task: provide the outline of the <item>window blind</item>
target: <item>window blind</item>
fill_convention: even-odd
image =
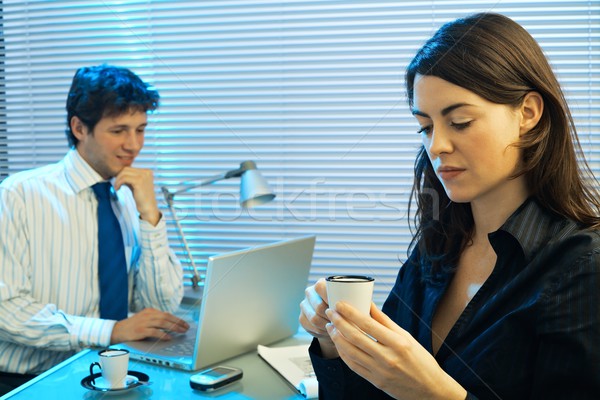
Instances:
[[[501,12],[522,24],[541,44],[560,78],[578,126],[582,146],[596,176],[600,176],[600,8],[598,1],[231,1],[42,1],[4,0],[2,6],[0,114],[0,177],[60,160],[67,150],[65,101],[71,78],[79,66],[107,63],[129,67],[161,92],[161,108],[150,117],[145,146],[135,165],[154,169],[158,198],[162,200],[158,187],[192,179],[202,179],[237,167],[241,161],[254,160],[278,196],[273,202],[252,210],[241,210],[237,203],[238,180],[225,181],[181,195],[176,200],[176,207],[196,264],[203,270],[208,255],[310,233],[318,235],[310,281],[332,274],[361,273],[376,277],[375,301],[380,306],[392,287],[400,265],[406,258],[411,234],[406,216],[415,155],[420,143],[417,124],[407,108],[403,79],[404,69],[416,51],[444,22],[479,11]],[[187,272],[190,267],[163,200],[160,204],[169,224],[169,239]]]

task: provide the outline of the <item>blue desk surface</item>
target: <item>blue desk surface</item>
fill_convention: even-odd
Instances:
[[[305,399],[297,391],[263,360],[254,351],[219,363],[243,369],[243,379],[219,390],[209,393],[192,390],[189,384],[189,378],[195,372],[187,372],[136,361],[130,361],[129,370],[140,372],[148,375],[152,384],[148,386],[140,386],[124,393],[105,393],[88,390],[81,385],[81,380],[89,375],[89,365],[98,359],[96,350],[84,350],[19,388],[1,398],[10,400],[55,399],[65,400],[78,399],[122,399],[126,400],[141,399],[174,399],[178,400],[207,398],[224,400],[235,399],[283,400],[290,399]],[[305,333],[299,333],[293,337],[280,342],[272,346],[288,346],[307,343],[311,338]]]

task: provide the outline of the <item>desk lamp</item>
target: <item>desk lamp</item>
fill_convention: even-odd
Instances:
[[[252,161],[246,161],[241,163],[239,168],[212,177],[198,183],[197,180],[187,181],[178,186],[185,186],[178,190],[172,192],[165,186],[161,187],[164,198],[174,219],[179,237],[183,243],[186,254],[192,266],[193,272],[191,279],[193,290],[197,290],[200,282],[200,277],[197,271],[195,263],[179,222],[176,211],[174,207],[174,197],[195,188],[208,185],[219,181],[236,177],[241,177],[240,192],[240,205],[244,208],[249,208],[269,202],[275,198],[266,181],[257,169],[256,164]]]

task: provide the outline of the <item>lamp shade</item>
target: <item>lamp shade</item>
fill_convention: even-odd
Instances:
[[[251,208],[268,202],[274,199],[275,196],[269,187],[268,184],[257,169],[248,169],[241,175],[240,192],[240,205],[245,208]]]

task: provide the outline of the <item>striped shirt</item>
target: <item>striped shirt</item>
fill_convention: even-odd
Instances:
[[[70,150],[62,161],[51,165],[15,174],[5,179],[0,185],[0,371],[19,373],[41,373],[85,347],[110,345],[111,332],[116,321],[99,319],[99,302],[97,218],[97,200],[90,186],[103,180],[81,157],[76,150]],[[132,194],[128,187],[122,186],[112,202],[112,207],[121,225],[127,261],[129,281],[129,306],[131,313],[149,307],[174,312],[183,295],[182,268],[168,245],[166,226],[163,218],[154,226],[140,219]]]

